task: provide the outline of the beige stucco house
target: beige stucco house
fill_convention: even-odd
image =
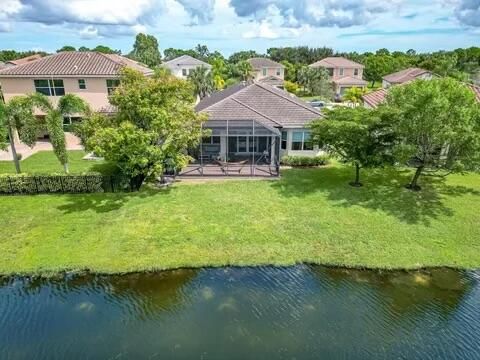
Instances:
[[[435,76],[431,71],[419,68],[408,68],[385,76],[384,76],[382,80],[382,88],[386,89],[392,86],[398,85],[410,82],[418,79],[425,80],[429,80],[435,77]]]
[[[109,93],[119,84],[120,70],[124,67],[129,67],[137,70],[148,76],[153,74],[152,70],[139,63],[116,54],[106,54],[95,52],[63,52],[35,59],[17,65],[4,68],[0,70],[0,82],[5,102],[16,96],[39,92],[49,97],[54,104],[62,96],[69,93],[78,95],[86,101],[94,111],[107,112],[113,112],[108,100]],[[38,116],[44,115],[40,111],[36,111]]]
[[[199,67],[205,67],[210,70],[212,66],[207,63],[192,57],[188,55],[183,55],[169,61],[164,62],[161,66],[166,68],[170,70],[172,74],[178,78],[183,79],[187,79],[191,71]]]
[[[251,58],[247,60],[251,65],[253,69],[253,80],[261,83],[273,86],[279,88],[283,88],[284,82],[285,71],[285,67],[281,64],[267,58],[259,57],[257,58]]]
[[[363,65],[342,57],[327,57],[308,66],[315,68],[323,67],[329,72],[330,78],[334,86],[334,90],[337,97],[343,95],[345,91],[353,87],[365,88],[367,86],[367,82],[363,78],[363,73],[364,67]]]

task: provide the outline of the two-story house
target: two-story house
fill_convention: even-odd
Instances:
[[[165,62],[160,66],[162,66],[170,70],[172,74],[178,78],[187,79],[187,78],[191,71],[199,67],[205,67],[210,70],[212,66],[207,63],[192,57],[188,55],[183,55],[176,58]]]
[[[382,88],[386,89],[392,86],[402,84],[419,79],[425,80],[429,80],[435,77],[435,76],[431,71],[419,68],[409,68],[384,76],[382,80]]]
[[[335,95],[340,98],[345,92],[347,90],[353,87],[365,88],[367,86],[367,82],[363,78],[363,73],[364,67],[363,65],[342,57],[327,57],[308,66],[315,68],[323,67],[329,72],[330,78],[334,86]]]
[[[284,85],[285,67],[281,64],[267,58],[259,57],[257,58],[252,58],[247,60],[252,67],[253,71],[253,80],[262,83],[273,86],[279,88],[283,88]]]
[[[116,54],[105,54],[97,52],[62,52],[29,61],[13,66],[0,69],[0,82],[5,101],[8,102],[12,97],[29,94],[36,92],[41,93],[49,97],[54,104],[62,96],[69,93],[76,94],[87,102],[92,110],[108,113],[114,111],[109,103],[108,96],[120,84],[120,70],[125,67],[133,68],[148,76],[152,75],[153,71],[140,63]],[[40,117],[44,115],[40,110],[36,114]]]

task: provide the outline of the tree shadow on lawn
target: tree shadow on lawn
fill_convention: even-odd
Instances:
[[[423,189],[418,192],[407,190],[404,186],[409,183],[412,173],[408,170],[401,170],[392,168],[372,170],[368,169],[362,170],[361,179],[364,186],[356,189],[348,184],[354,179],[354,169],[347,167],[342,168],[334,167],[317,169],[295,169],[283,171],[281,180],[271,184],[284,197],[304,197],[316,193],[326,194],[328,200],[332,201],[334,206],[350,207],[355,205],[370,209],[382,211],[393,216],[404,222],[412,224],[421,223],[428,226],[431,220],[443,216],[453,216],[454,212],[448,205],[448,197],[453,197],[472,194],[480,197],[480,192],[470,187],[448,185],[445,178],[423,176],[420,180]]]
[[[160,189],[144,188],[138,192],[101,193],[85,194],[70,194],[67,199],[68,203],[59,206],[56,208],[66,214],[71,213],[93,210],[97,213],[106,213],[112,211],[118,210],[131,200],[136,199],[142,199],[153,196],[160,193],[166,193],[170,192],[170,188]]]

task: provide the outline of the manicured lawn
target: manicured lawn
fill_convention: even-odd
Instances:
[[[0,198],[0,258],[0,273],[45,273],[66,270],[89,270],[108,273],[201,266],[277,264],[284,265],[302,262],[363,267],[392,268],[412,268],[432,266],[448,266],[462,268],[480,268],[480,175],[452,175],[445,180],[423,179],[424,190],[417,194],[402,188],[411,173],[392,171],[364,172],[364,188],[352,188],[347,184],[352,178],[352,169],[337,165],[328,168],[308,170],[286,170],[279,181],[232,181],[195,184],[178,184],[167,190],[144,189],[141,193],[69,195],[7,196]]]
[[[21,161],[21,169],[22,173],[35,174],[63,173],[63,167],[58,160],[52,151],[41,151]],[[112,165],[104,161],[99,161],[81,160],[87,154],[83,151],[69,151],[69,168],[71,173],[99,172],[107,174],[113,172],[114,168]],[[13,161],[0,161],[0,173],[15,173],[15,167]]]

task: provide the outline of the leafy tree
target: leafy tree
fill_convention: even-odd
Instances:
[[[72,46],[67,45],[57,50],[57,53],[62,52],[67,52],[76,51],[76,48]]]
[[[103,45],[99,45],[92,49],[92,51],[108,54],[116,54],[120,55],[121,53],[121,51],[119,50],[115,50],[107,46]]]
[[[284,86],[285,90],[289,92],[289,93],[296,94],[299,88],[298,84],[289,81],[285,81],[284,84]]]
[[[376,167],[394,163],[391,151],[394,144],[395,136],[389,125],[383,118],[381,111],[368,109],[362,107],[352,108],[339,107],[333,110],[326,110],[326,119],[319,119],[312,124],[312,140],[328,152],[339,157],[344,163],[352,163],[355,167],[356,172],[355,180],[349,184],[356,187],[362,186],[360,179],[360,169],[368,167]]]
[[[348,89],[343,96],[343,99],[353,103],[354,107],[355,106],[362,103],[362,99],[365,94],[367,93],[367,89],[363,89],[358,87],[353,87],[349,89]]]
[[[271,59],[278,62],[287,61],[294,64],[304,65],[308,65],[313,63],[324,58],[335,55],[333,49],[325,47],[314,48],[310,48],[306,46],[300,46],[296,47],[271,48],[267,49],[267,53]]]
[[[313,95],[321,97],[321,98],[330,100],[333,96],[333,90],[332,83],[328,71],[324,68],[315,68],[304,66],[299,70],[297,74],[298,82],[303,88],[304,92]]]
[[[229,57],[228,62],[234,64],[236,64],[242,61],[245,61],[251,58],[258,57],[262,57],[265,55],[260,54],[253,50],[249,50],[247,51],[242,51],[234,53]]]
[[[297,73],[298,67],[294,64],[293,64],[286,60],[282,60],[281,63],[285,68],[285,80],[292,82],[296,82],[297,80]]]
[[[480,163],[480,108],[473,93],[463,84],[451,78],[443,78],[426,81],[419,80],[405,85],[392,88],[387,97],[386,108],[390,113],[391,123],[400,140],[396,153],[399,160],[406,162],[417,170],[407,188],[414,190],[420,190],[418,182],[421,175],[426,171],[436,173],[440,171],[448,173],[468,169],[478,168]]]
[[[227,75],[227,66],[224,59],[221,57],[217,57],[211,60],[212,70],[213,79],[215,86],[215,90],[220,90],[224,88],[225,84],[225,79]]]
[[[392,59],[390,56],[382,55],[372,55],[365,58],[364,63],[365,67],[364,71],[364,75],[366,80],[371,82],[373,87],[376,81],[382,81],[382,77],[394,71],[394,67],[392,63]]]
[[[168,48],[164,50],[164,55],[165,61],[168,61],[174,59],[183,55],[188,55],[192,57],[197,58],[198,55],[196,51],[192,49],[191,50],[187,50],[171,48]]]
[[[215,86],[214,81],[212,74],[206,66],[202,66],[191,70],[188,76],[188,80],[192,83],[194,90],[194,94],[201,99],[205,98],[205,97],[210,95],[214,90]]]
[[[185,150],[191,146],[195,146],[202,137],[201,124],[207,118],[196,113],[194,107],[193,89],[190,83],[176,78],[163,72],[155,73],[153,77],[146,77],[139,72],[127,68],[122,71],[121,84],[110,97],[110,101],[117,109],[117,115],[108,118],[100,114],[95,114],[83,122],[79,128],[79,132],[85,144],[87,150],[92,151],[110,161],[115,162],[123,174],[131,178],[131,185],[138,189],[146,178],[162,176],[166,168],[170,166],[176,168],[185,166],[190,159]]]
[[[91,51],[88,47],[82,46],[78,48],[79,53],[80,52],[84,52]]]
[[[75,114],[80,114],[85,115],[89,113],[89,107],[83,99],[74,94],[66,94],[59,99],[57,106],[54,106],[46,96],[40,93],[36,93],[29,96],[29,98],[35,106],[43,110],[46,114],[45,120],[47,129],[54,152],[59,161],[64,166],[64,170],[67,174],[69,172],[68,161],[68,151],[67,153],[65,134],[63,128],[63,119],[66,117],[70,117]]]
[[[249,61],[240,61],[236,66],[239,73],[243,81],[247,81],[253,78],[253,68]]]
[[[153,68],[161,64],[161,55],[157,39],[152,35],[147,35],[142,33],[138,33],[132,51],[129,55],[131,58]]]
[[[21,141],[31,147],[35,144],[39,123],[34,115],[33,108],[33,104],[29,98],[25,96],[19,96],[12,98],[6,105],[4,102],[0,102],[0,124],[1,128],[0,133],[0,149],[6,149],[6,140],[7,136],[10,144],[13,159],[17,173],[21,173],[20,163],[15,144],[15,138],[14,134],[18,131]]]

